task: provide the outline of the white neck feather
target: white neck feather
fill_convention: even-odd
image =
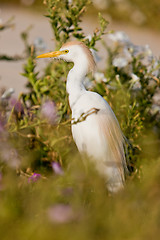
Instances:
[[[77,100],[86,90],[83,84],[84,79],[88,71],[88,62],[87,64],[86,59],[83,61],[74,62],[74,67],[70,70],[68,75],[67,78],[67,83],[66,88],[69,95],[69,103],[71,108],[71,110],[74,104]]]

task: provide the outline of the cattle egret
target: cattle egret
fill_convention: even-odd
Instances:
[[[65,61],[74,63],[73,67],[68,73],[66,88],[69,95],[69,102],[72,113],[72,134],[75,142],[80,153],[84,153],[88,155],[90,159],[94,162],[95,166],[98,171],[106,180],[107,187],[110,192],[116,192],[124,187],[125,175],[125,171],[127,171],[126,161],[124,151],[124,137],[121,131],[117,118],[109,105],[104,99],[104,98],[97,93],[86,90],[83,83],[87,73],[94,70],[95,66],[95,62],[92,54],[88,47],[83,43],[79,41],[74,41],[63,44],[59,51],[51,52],[40,55],[36,58],[48,58],[48,57],[65,60]]]

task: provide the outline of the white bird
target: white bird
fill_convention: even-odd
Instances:
[[[125,172],[127,169],[126,161],[124,151],[124,138],[117,119],[109,104],[104,99],[104,98],[97,93],[86,90],[83,83],[86,75],[89,71],[94,71],[95,67],[95,62],[92,54],[88,47],[83,43],[79,41],[73,41],[64,44],[58,51],[42,54],[36,58],[42,58],[51,57],[64,60],[68,62],[73,62],[74,64],[67,77],[67,81],[66,88],[69,95],[69,102],[72,113],[72,132],[73,138],[79,151],[88,155],[90,159],[94,162],[95,166],[99,173],[105,177],[108,190],[111,192],[116,192],[124,187],[125,177]]]

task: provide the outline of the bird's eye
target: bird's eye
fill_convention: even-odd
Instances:
[[[65,53],[68,53],[70,51],[68,50],[64,50]]]

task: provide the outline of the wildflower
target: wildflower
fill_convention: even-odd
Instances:
[[[112,62],[112,64],[116,67],[123,68],[125,67],[131,62],[132,58],[131,54],[128,49],[128,47],[124,46],[121,50],[117,55],[118,56],[115,56]]]
[[[100,61],[101,61],[101,57],[98,55],[97,51],[93,50],[95,49],[90,49],[90,51],[91,51],[93,56],[96,63]]]
[[[84,84],[85,88],[90,89],[93,87],[93,81],[89,80],[91,79],[87,77],[85,77]]]
[[[45,102],[42,106],[41,111],[41,115],[46,119],[47,119],[50,124],[55,124],[55,123],[57,119],[57,115],[56,106],[54,102],[53,101],[49,101],[49,100]]]
[[[99,83],[102,82],[107,82],[107,80],[104,75],[104,73],[96,72],[94,74],[95,81]]]
[[[155,77],[159,77],[160,73],[160,61],[156,59],[155,58],[153,62],[151,66],[150,64],[148,67],[148,72],[151,72],[153,76],[154,74]]]
[[[108,38],[114,42],[122,44],[130,43],[130,40],[127,34],[121,31],[119,31],[112,33],[108,34]]]
[[[132,80],[135,82],[139,81],[139,78],[136,74],[132,73],[131,74]]]
[[[53,162],[52,163],[51,162],[52,168],[55,173],[55,174],[60,175],[64,174],[63,173],[63,171],[59,163],[57,162]]]
[[[133,90],[140,90],[142,87],[140,82],[139,81],[135,83],[132,87]]]
[[[20,101],[15,98],[11,98],[10,101],[10,106],[15,109],[13,110],[17,113],[19,113],[23,114],[24,113],[24,109],[23,106]]]
[[[35,173],[33,173],[32,176],[31,175],[28,179],[29,184],[31,182],[35,182],[39,180],[41,178],[41,174]]]
[[[74,212],[73,211],[73,210],[70,205],[62,204],[57,204],[53,206],[48,209],[48,216],[51,222],[56,223],[57,223],[61,224],[70,222],[74,220],[75,216]]]
[[[152,104],[152,106],[150,110],[150,113],[153,115],[160,114],[160,106],[156,104]]]
[[[85,39],[88,39],[90,42],[92,39],[92,35],[90,34],[86,36]]]
[[[131,73],[131,78],[132,78],[130,82],[131,86],[130,87],[134,90],[140,90],[141,88],[141,84],[139,80],[141,79],[136,75],[137,74]]]
[[[152,51],[149,46],[150,45],[141,46],[135,45],[131,43],[129,47],[129,50],[134,57],[141,56],[141,59],[143,59],[143,63],[146,64],[150,63],[153,59],[153,55]]]
[[[34,41],[34,45],[36,49],[40,51],[44,51],[47,47],[46,43],[44,42],[43,38],[39,37],[37,37]]]
[[[147,56],[153,56],[152,50],[150,48],[148,44],[147,43],[144,47],[144,51]]]
[[[112,62],[113,66],[117,67],[122,68],[126,66],[127,66],[128,62],[128,60],[124,57],[117,57],[115,58],[114,58]]]

